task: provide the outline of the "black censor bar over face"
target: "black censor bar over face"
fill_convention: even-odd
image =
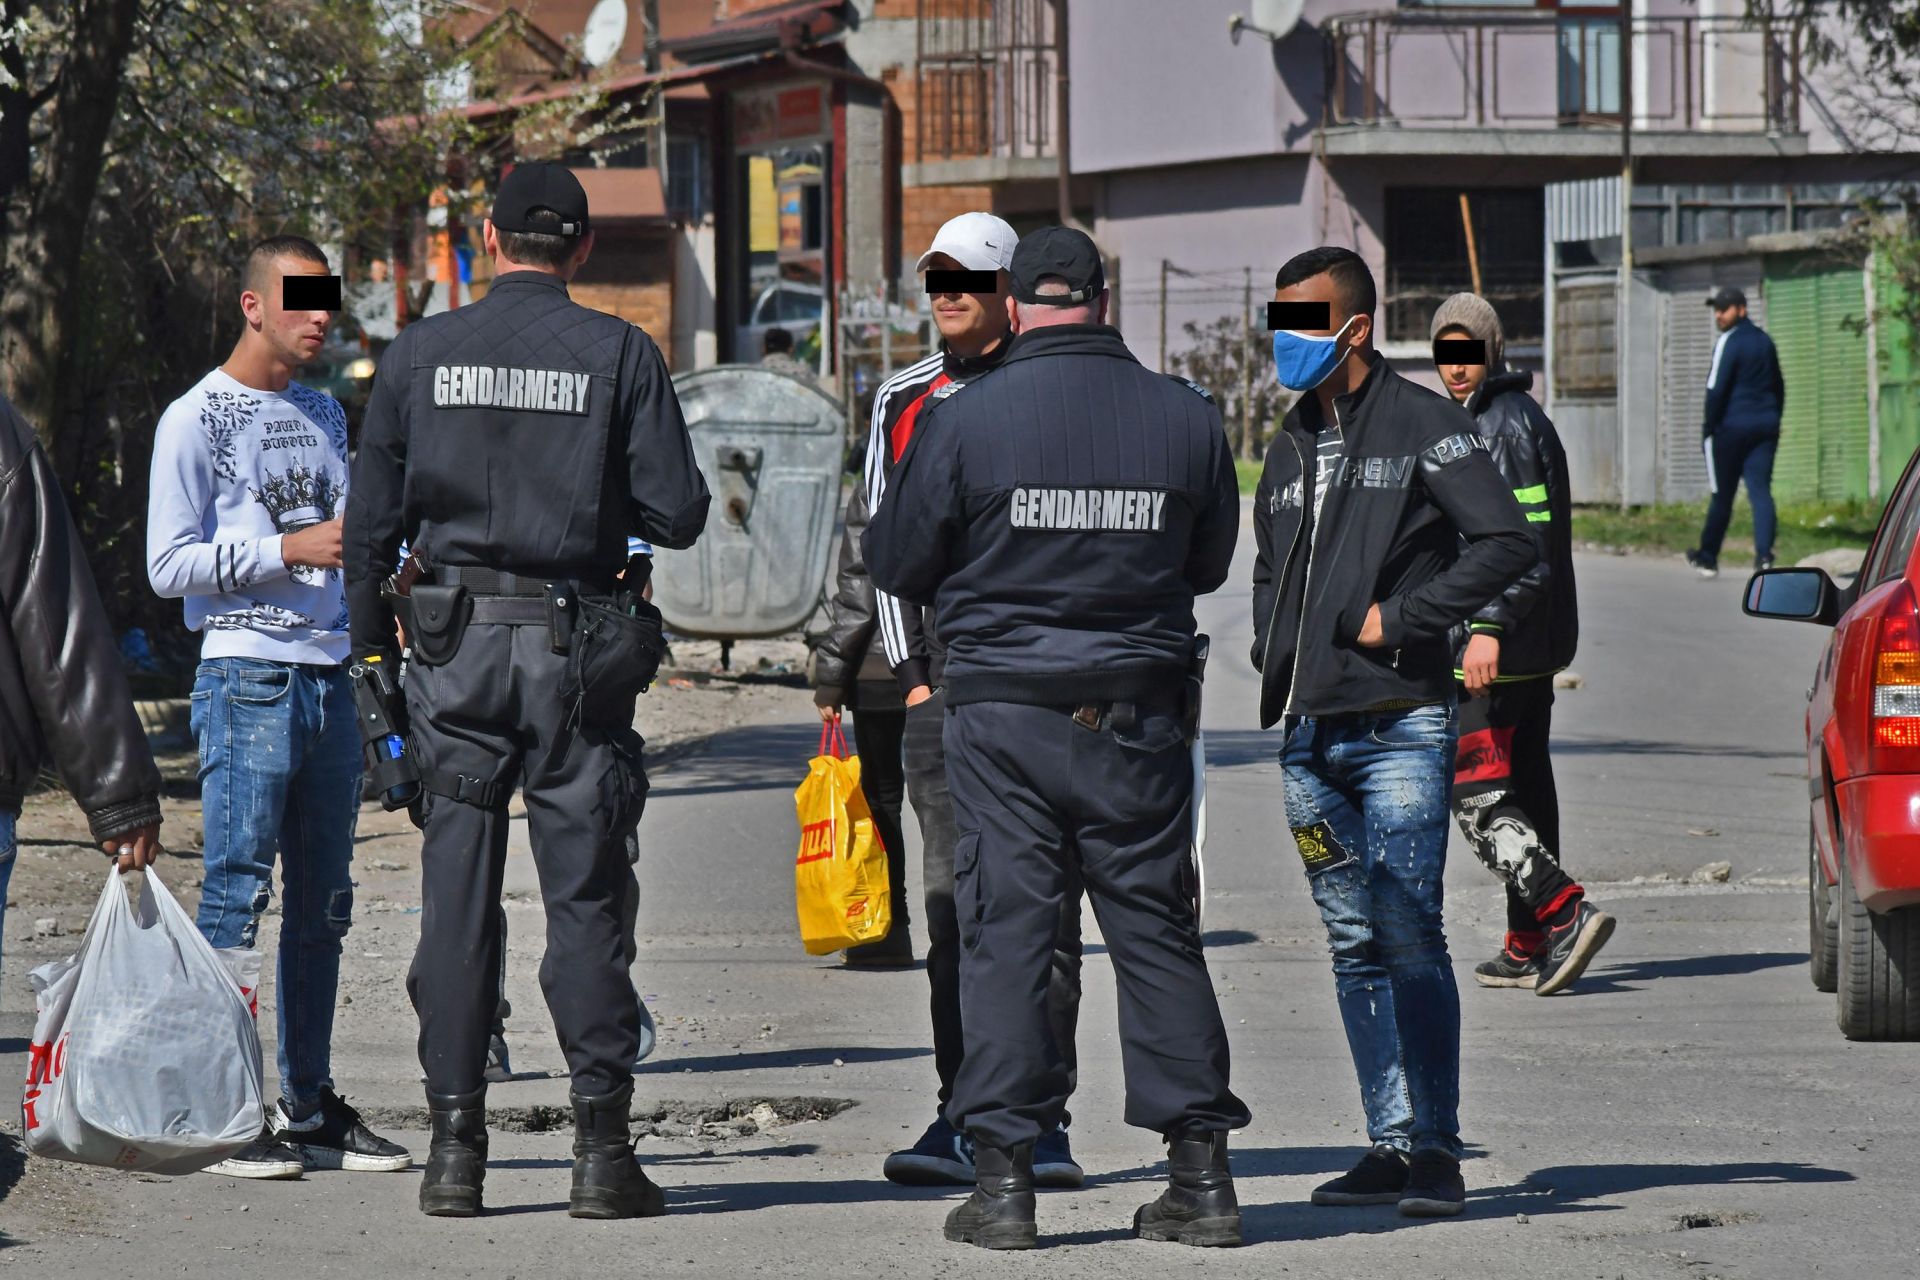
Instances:
[[[1433,360],[1438,365],[1484,365],[1488,363],[1486,343],[1482,340],[1453,339],[1433,341]]]
[[[1269,330],[1305,331],[1331,329],[1330,304],[1323,302],[1298,302],[1286,303],[1271,300],[1267,305],[1267,322]]]
[[[997,272],[984,271],[941,269],[930,269],[925,274],[926,291],[929,296],[941,294],[977,294],[992,295],[998,292]]]
[[[339,311],[342,307],[342,280],[337,275],[317,275],[291,274],[283,276],[283,309],[289,311]]]

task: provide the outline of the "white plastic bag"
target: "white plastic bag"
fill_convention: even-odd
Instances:
[[[258,950],[215,951],[151,869],[147,869],[137,912],[115,869],[109,875],[76,954],[30,973],[38,1008],[21,1111],[26,1147],[36,1155],[108,1167],[171,1174],[192,1173],[222,1160],[258,1136],[264,1121],[261,1052],[252,1012],[261,959]]]

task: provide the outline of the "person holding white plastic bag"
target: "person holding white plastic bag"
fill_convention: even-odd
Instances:
[[[25,794],[35,786],[42,765],[51,761],[87,817],[93,838],[124,870],[149,865],[159,851],[160,779],[131,700],[114,636],[53,468],[31,427],[0,397],[0,919],[15,858],[17,817]]]

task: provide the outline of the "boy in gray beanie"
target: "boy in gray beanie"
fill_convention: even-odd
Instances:
[[[1511,485],[1540,547],[1540,563],[1455,633],[1459,707],[1459,735],[1452,802],[1456,820],[1479,859],[1507,885],[1508,929],[1501,953],[1474,969],[1481,986],[1523,988],[1544,996],[1569,988],[1613,932],[1614,919],[1591,904],[1559,864],[1559,810],[1548,745],[1553,694],[1552,675],[1569,664],[1576,648],[1577,626],[1565,454],[1551,422],[1527,392],[1532,374],[1505,368],[1503,330],[1497,313],[1486,298],[1461,292],[1443,301],[1431,324],[1435,364],[1447,392],[1469,411],[1496,464]]]

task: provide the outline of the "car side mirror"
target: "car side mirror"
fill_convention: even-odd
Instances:
[[[1829,626],[1836,624],[1845,607],[1844,593],[1823,570],[1815,568],[1782,568],[1757,571],[1749,580],[1743,602],[1743,611],[1750,616],[1807,622]]]

